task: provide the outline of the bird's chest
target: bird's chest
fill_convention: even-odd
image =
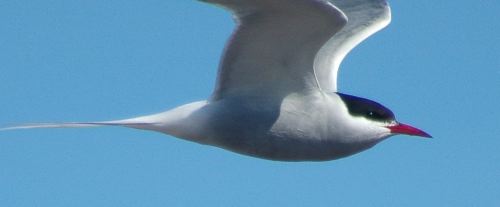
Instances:
[[[299,102],[293,99],[286,99],[278,104],[266,104],[265,106],[241,104],[233,105],[226,105],[217,110],[208,126],[210,136],[211,144],[223,148],[240,153],[269,159],[282,160],[321,160],[334,159],[345,155],[349,153],[339,149],[349,149],[342,146],[347,143],[338,142],[335,138],[337,132],[330,126],[335,126],[335,121],[329,117],[336,117],[325,101]]]
[[[280,116],[276,121],[272,129],[272,132],[278,134],[285,134],[290,137],[298,139],[305,139],[309,142],[314,143],[318,142],[320,144],[329,143],[337,141],[342,141],[339,137],[344,137],[342,133],[348,127],[344,119],[346,115],[345,107],[341,101],[336,97],[329,96],[328,94],[316,93],[303,96],[299,95],[292,95],[283,100],[280,109]]]

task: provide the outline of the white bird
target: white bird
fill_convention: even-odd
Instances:
[[[3,129],[109,126],[120,126],[161,132],[194,142],[218,147],[235,152],[265,159],[287,161],[317,161],[338,159],[366,150],[392,135],[401,134],[430,137],[430,135],[416,128],[397,122],[392,112],[380,104],[370,100],[337,92],[337,73],[339,65],[348,52],[366,38],[386,26],[391,21],[390,8],[385,0],[200,0],[225,8],[233,13],[238,26],[228,42],[222,58],[214,91],[209,99],[184,105],[162,113],[122,120],[99,122],[52,123],[17,126]]]

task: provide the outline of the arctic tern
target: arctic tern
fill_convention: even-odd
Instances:
[[[226,46],[220,65],[214,91],[209,99],[183,105],[162,113],[121,120],[98,122],[43,123],[9,127],[2,130],[34,128],[89,127],[98,126],[120,126],[160,132],[194,142],[218,147],[238,153],[270,160],[291,161],[321,161],[342,158],[365,150],[393,135],[402,134],[426,137],[432,137],[423,131],[408,125],[397,122],[391,110],[374,101],[337,92],[337,73],[340,63],[349,51],[369,36],[388,25],[391,18],[390,8],[386,0],[200,0],[229,10],[233,13],[237,26]]]

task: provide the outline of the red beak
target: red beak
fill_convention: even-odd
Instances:
[[[429,138],[432,138],[432,136],[425,132],[421,130],[411,126],[405,124],[397,123],[396,125],[387,127],[388,128],[391,130],[391,133],[396,134],[404,134],[413,136],[417,136]]]

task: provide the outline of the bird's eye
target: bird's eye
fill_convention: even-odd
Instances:
[[[342,99],[346,105],[350,114],[353,116],[358,116],[366,118],[373,121],[391,121],[395,119],[393,114],[390,110],[379,104],[373,101],[343,94],[337,93]]]
[[[382,120],[386,118],[380,113],[375,111],[374,111],[368,111],[366,115],[367,118],[374,120]]]

